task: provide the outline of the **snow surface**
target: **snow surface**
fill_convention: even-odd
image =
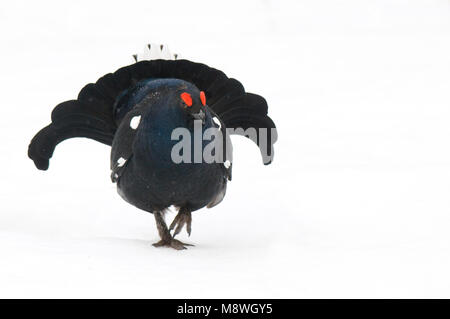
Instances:
[[[161,298],[280,297],[450,297],[450,89],[450,5],[448,1],[329,1],[145,1],[10,1],[0,4],[1,57],[0,62],[1,105],[0,128],[1,147],[0,222],[0,297],[157,297]],[[263,167],[258,148],[242,137],[234,137],[233,178],[224,201],[212,209],[193,213],[193,233],[189,239],[184,231],[180,238],[197,246],[182,252],[150,246],[158,237],[153,217],[122,201],[109,177],[109,147],[90,140],[75,139],[59,144],[47,172],[38,171],[26,155],[29,141],[36,132],[49,122],[51,109],[60,102],[74,98],[85,84],[134,61],[131,54],[139,53],[147,42],[167,44],[184,58],[209,64],[240,80],[248,91],[262,94],[269,102],[270,114],[278,126],[279,139],[273,164]]]

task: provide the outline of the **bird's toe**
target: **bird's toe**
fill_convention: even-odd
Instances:
[[[166,245],[167,244],[166,241],[162,240],[158,241],[158,242],[151,244],[155,247],[161,247]]]
[[[173,239],[170,244],[170,248],[171,247],[177,250],[181,250],[188,249],[184,246],[186,245],[180,241]]]
[[[154,247],[169,247],[178,250],[184,250],[188,248],[185,246],[193,246],[195,245],[185,243],[180,241],[173,238],[169,240],[161,240],[156,243],[153,244]]]

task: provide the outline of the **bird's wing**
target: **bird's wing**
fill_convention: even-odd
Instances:
[[[227,187],[227,180],[231,181],[232,177],[232,161],[233,163],[232,152],[233,150],[231,141],[225,125],[218,115],[214,111],[210,110],[214,124],[214,125],[220,129],[223,138],[222,143],[223,150],[222,153],[224,156],[222,165],[225,172],[225,176],[222,181],[222,185],[221,189],[213,199],[208,203],[207,208],[211,208],[217,205],[222,201],[225,196]]]
[[[225,196],[226,192],[226,188],[227,184],[226,180],[224,180],[220,192],[208,203],[207,208],[211,208],[217,205],[222,201]]]
[[[127,164],[133,155],[133,143],[141,120],[140,109],[137,107],[126,114],[117,130],[112,144],[111,157],[111,178],[112,182],[117,182],[126,167]]]
[[[223,139],[218,146],[222,147],[223,161],[222,161],[224,169],[226,173],[227,179],[231,181],[232,175],[233,150],[231,141],[230,136],[226,129],[225,123],[221,119],[211,108],[209,108],[210,114],[211,112],[213,123],[214,121],[214,126],[218,128],[221,132]]]

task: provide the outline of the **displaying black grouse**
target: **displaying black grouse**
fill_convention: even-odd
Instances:
[[[206,206],[210,208],[220,203],[225,194],[227,181],[231,180],[232,160],[232,149],[228,134],[240,134],[252,138],[260,148],[264,164],[269,164],[273,157],[273,145],[277,137],[274,123],[267,115],[267,103],[263,97],[245,91],[241,83],[206,65],[185,60],[153,60],[138,62],[103,76],[97,82],[86,85],[80,92],[77,99],[64,102],[55,107],[51,115],[52,123],[38,132],[29,145],[28,155],[34,162],[38,169],[47,170],[56,145],[64,140],[75,137],[87,137],[111,146],[111,180],[117,184],[118,192],[124,200],[141,209],[154,214],[159,234],[162,239],[153,246],[167,246],[177,249],[185,249],[189,245],[173,239],[185,225],[189,236],[191,232],[191,212]],[[178,213],[168,229],[164,219],[164,212],[171,206],[178,208]],[[212,161],[202,156],[211,141],[215,141]],[[189,133],[181,145],[178,139],[182,133]],[[205,138],[208,131],[218,133],[212,138]],[[200,136],[200,143],[195,139]],[[254,134],[249,133],[252,128]]]

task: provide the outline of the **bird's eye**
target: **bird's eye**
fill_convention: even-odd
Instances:
[[[183,92],[180,96],[181,98],[188,107],[191,107],[192,105],[192,98],[190,94],[186,92]]]
[[[206,104],[206,97],[204,92],[202,90],[200,93],[200,99],[203,106],[207,105]]]

